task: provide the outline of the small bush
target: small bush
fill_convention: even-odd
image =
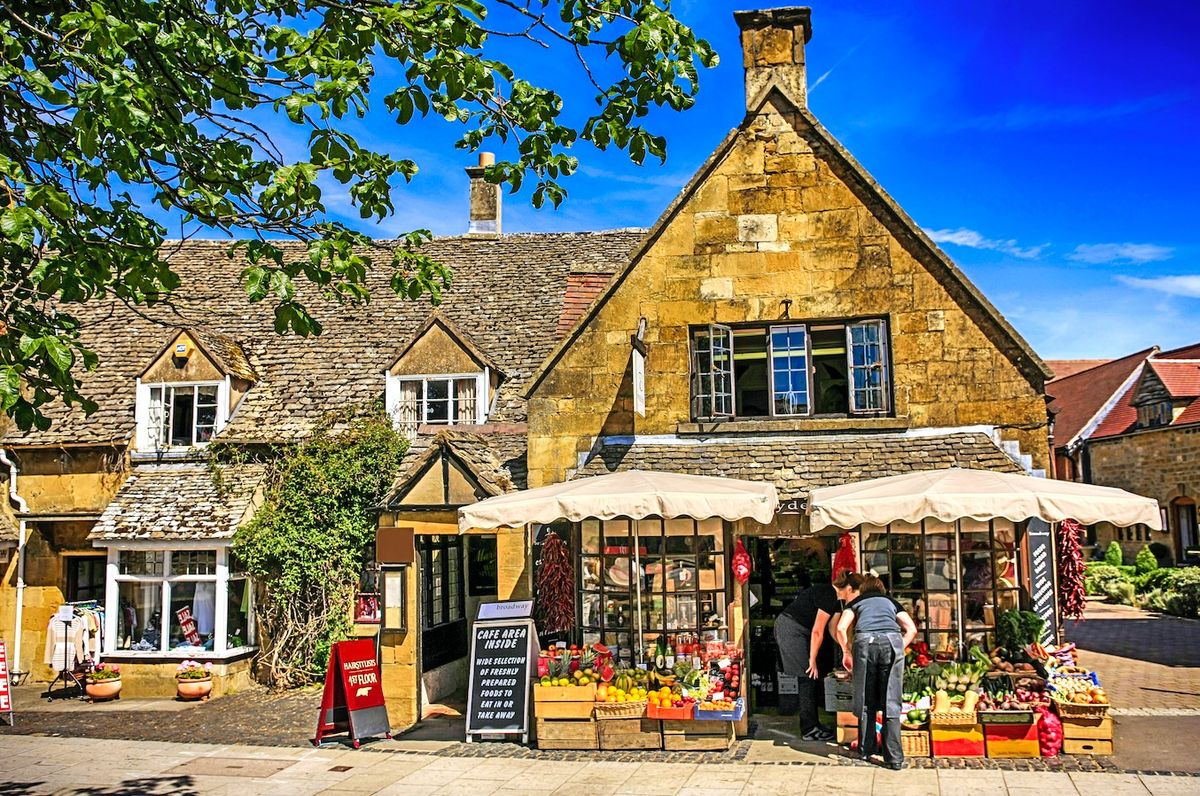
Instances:
[[[1158,569],[1158,562],[1156,557],[1146,545],[1136,555],[1135,563],[1137,576],[1144,575]]]
[[[1166,588],[1173,594],[1168,599],[1168,611],[1173,614],[1187,617],[1200,618],[1200,567],[1190,567],[1183,569],[1175,570]]]
[[[1123,552],[1120,544],[1116,540],[1112,540],[1107,547],[1104,558],[1105,563],[1115,567],[1123,565]]]
[[[1120,568],[1106,564],[1088,565],[1085,574],[1085,589],[1089,595],[1107,595],[1109,591],[1109,585],[1119,583],[1127,582],[1127,578]]]
[[[1123,580],[1117,581],[1107,581],[1104,585],[1104,589],[1103,593],[1113,602],[1130,606],[1134,605],[1135,599],[1135,592],[1133,583]]]
[[[1152,591],[1161,589],[1167,586],[1174,575],[1174,571],[1170,569],[1160,568],[1136,577],[1133,581],[1137,594],[1147,594]]]

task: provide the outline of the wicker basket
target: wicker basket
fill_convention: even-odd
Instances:
[[[901,733],[901,739],[902,751],[906,757],[931,757],[930,733],[926,730],[912,730],[904,729]]]
[[[1052,704],[1060,717],[1074,719],[1102,719],[1107,716],[1110,704],[1083,704],[1063,702],[1056,699],[1051,699]]]
[[[646,699],[637,701],[616,703],[599,702],[595,703],[595,719],[621,719],[640,718],[645,714],[648,703]]]
[[[931,726],[974,726],[977,722],[977,717],[975,712],[930,712],[929,717],[929,722]]]

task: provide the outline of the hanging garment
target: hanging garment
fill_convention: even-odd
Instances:
[[[215,599],[216,583],[198,582],[195,587],[192,609],[197,632],[205,638],[214,632],[215,610]]]
[[[73,669],[76,663],[84,659],[86,652],[84,638],[84,623],[77,618],[67,623],[52,619],[47,629],[47,639],[44,656],[44,663],[57,670]]]

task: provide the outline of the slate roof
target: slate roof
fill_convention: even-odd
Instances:
[[[465,466],[490,496],[527,488],[527,429],[521,423],[496,432],[477,426],[469,426],[431,431],[434,427],[423,426],[420,433],[411,443],[402,468],[383,504],[391,505],[402,489],[421,473],[426,463],[443,449],[447,450]],[[482,434],[473,429],[488,431]]]
[[[227,335],[208,329],[198,328],[188,330],[200,346],[215,360],[217,365],[228,374],[253,382],[257,380],[257,374],[249,362],[244,351],[236,341]]]
[[[179,540],[228,539],[252,513],[254,499],[266,469],[259,465],[227,466],[223,468],[219,486],[207,465],[189,464],[143,465],[135,468],[106,508],[88,536],[88,540]]]
[[[1102,364],[1047,383],[1046,387],[1047,395],[1053,399],[1048,406],[1055,415],[1054,435],[1056,448],[1068,445],[1093,422],[1113,406],[1118,398],[1118,394],[1156,349],[1150,348],[1115,360],[1107,361]]]
[[[69,308],[84,323],[83,343],[100,356],[98,370],[80,374],[82,393],[96,400],[100,408],[91,416],[55,405],[47,409],[54,422],[47,432],[9,430],[0,441],[8,445],[126,444],[134,432],[135,378],[180,329],[197,330],[234,363],[233,348],[215,342],[224,339],[237,345],[258,380],[242,400],[220,438],[248,442],[286,441],[307,435],[330,409],[383,396],[383,373],[433,309],[427,300],[401,301],[390,289],[388,268],[373,270],[368,278],[373,300],[364,306],[337,306],[314,295],[302,296],[326,330],[317,338],[280,337],[273,332],[273,311],[268,302],[249,304],[238,276],[246,264],[241,254],[228,258],[229,241],[191,241],[172,244],[168,256],[182,282],[171,301],[134,313],[116,301],[97,301]],[[454,278],[439,309],[500,365],[506,375],[492,419],[498,422],[524,422],[526,404],[522,394],[529,376],[554,345],[568,276],[572,271],[613,272],[625,261],[643,234],[640,229],[589,233],[512,234],[494,238],[464,237],[438,238],[428,243],[422,251],[451,268]],[[299,244],[283,244],[288,257],[299,259],[304,252]]]
[[[946,468],[952,466],[1020,473],[1020,467],[984,433],[956,433],[925,436],[883,435],[782,436],[695,442],[609,442],[603,445],[575,476],[582,477],[632,469],[654,470],[687,474],[710,475],[773,482],[782,501],[806,496],[811,489],[922,470]]]

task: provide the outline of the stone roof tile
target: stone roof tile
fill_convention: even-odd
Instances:
[[[576,475],[582,477],[635,469],[772,481],[782,501],[805,497],[811,489],[922,470],[957,466],[1019,473],[1020,469],[985,433],[958,433],[917,438],[897,435],[802,437],[777,437],[677,443],[605,443]]]
[[[134,433],[135,378],[180,329],[202,329],[239,347],[257,382],[246,394],[219,438],[249,442],[289,441],[307,435],[331,409],[383,397],[383,373],[433,309],[427,300],[402,300],[389,289],[390,269],[380,266],[368,274],[373,301],[363,306],[343,306],[323,301],[311,287],[300,292],[325,329],[321,337],[276,336],[270,302],[249,303],[238,278],[246,263],[243,254],[228,257],[228,241],[192,241],[172,244],[168,257],[182,281],[171,301],[133,312],[117,301],[95,301],[70,307],[83,324],[82,343],[100,356],[97,370],[79,373],[82,393],[99,403],[92,416],[56,404],[46,409],[54,423],[47,432],[9,430],[1,440],[8,445],[125,444]],[[433,239],[422,251],[452,269],[453,281],[439,309],[501,366],[505,376],[491,421],[524,422],[527,405],[522,395],[530,375],[554,345],[570,272],[612,273],[625,261],[644,233],[640,229],[589,233],[512,234],[496,238],[455,237]],[[286,257],[301,259],[303,247],[285,242]],[[214,342],[233,361],[233,349]]]
[[[231,538],[239,526],[250,517],[266,469],[260,465],[230,465],[220,469],[219,481],[206,464],[143,465],[135,467],[88,535],[89,540],[191,540]]]

